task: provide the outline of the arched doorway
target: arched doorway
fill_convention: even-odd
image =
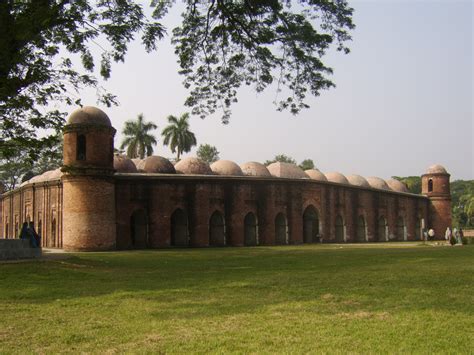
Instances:
[[[148,244],[148,232],[147,217],[145,211],[142,209],[133,212],[130,219],[130,225],[131,247],[136,248],[146,248]]]
[[[397,220],[397,239],[400,241],[404,241],[407,239],[406,236],[406,230],[404,221],[403,217],[399,216]]]
[[[379,218],[378,223],[378,241],[383,242],[387,241],[388,239],[388,228],[386,219],[383,216]]]
[[[182,209],[178,209],[173,212],[171,219],[171,232],[170,245],[172,246],[187,247],[189,244],[189,239],[188,220],[187,215]]]
[[[244,221],[244,244],[247,246],[253,246],[258,245],[258,232],[257,221],[255,215],[251,212],[245,216]]]
[[[317,209],[313,206],[308,206],[305,210],[303,214],[303,243],[310,243],[317,242],[319,237],[319,219]]]
[[[284,213],[280,213],[276,216],[275,221],[275,244],[279,245],[288,244],[288,234],[286,218],[283,214]]]
[[[209,244],[212,246],[223,246],[226,244],[225,233],[225,224],[224,219],[222,215],[219,211],[215,211],[212,215],[209,222],[210,226],[209,231]]]
[[[336,242],[341,243],[345,242],[345,229],[344,222],[341,216],[339,214],[337,217],[336,215],[335,226],[336,238]]]
[[[359,242],[363,242],[367,241],[366,236],[366,225],[365,220],[363,216],[359,216],[357,220],[357,241]]]
[[[47,247],[55,247],[56,245],[56,220],[54,217],[51,224],[51,232],[47,242]]]

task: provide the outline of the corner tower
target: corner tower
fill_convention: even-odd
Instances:
[[[422,175],[422,194],[428,197],[430,201],[429,212],[429,220],[427,226],[435,231],[435,235],[437,239],[443,239],[447,226],[451,226],[452,221],[451,212],[450,176],[450,175],[443,166],[437,164],[432,166],[427,169],[426,173]]]
[[[114,145],[113,141],[116,130],[112,126],[110,120],[104,112],[94,107],[82,107],[71,114],[63,131],[64,136],[62,177],[63,189],[63,248],[67,250],[108,250],[115,249],[116,239],[115,196],[113,157]]]

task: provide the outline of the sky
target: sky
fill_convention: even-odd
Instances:
[[[348,1],[355,11],[353,18],[356,28],[352,33],[351,54],[345,55],[334,50],[322,59],[334,69],[333,81],[337,87],[321,93],[321,97],[308,99],[311,108],[295,116],[287,112],[277,112],[274,104],[275,88],[270,87],[262,94],[256,94],[249,86],[239,91],[239,103],[232,108],[233,113],[229,125],[222,125],[219,114],[202,119],[192,116],[189,124],[199,144],[210,144],[217,147],[221,159],[233,160],[239,164],[249,161],[262,162],[279,154],[286,154],[300,162],[305,159],[312,159],[318,169],[325,173],[337,171],[347,175],[378,176],[385,179],[394,176],[422,175],[431,164],[442,164],[451,174],[451,179],[474,179],[473,72],[473,5],[471,1],[446,0],[442,1]],[[178,72],[179,67],[168,37],[160,42],[157,53],[147,54],[138,42],[131,45],[125,62],[112,66],[112,77],[101,85],[118,96],[119,107],[102,108],[109,116],[117,132],[114,145],[119,146],[122,139],[121,131],[126,120],[135,119],[140,113],[159,126],[155,133],[160,138],[154,154],[170,158],[174,156],[168,148],[162,145],[161,131],[167,124],[166,117],[171,114],[177,116],[190,111],[183,103],[187,95]],[[163,21],[170,31],[179,21],[179,8],[174,8]],[[83,104],[97,105],[93,94],[81,93]],[[183,156],[196,156],[196,148]]]

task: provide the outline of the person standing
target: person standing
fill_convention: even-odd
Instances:
[[[450,227],[448,226],[445,233],[445,238],[447,243],[449,244],[450,242],[450,240],[452,236],[452,232]]]

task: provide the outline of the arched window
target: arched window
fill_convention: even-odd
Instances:
[[[189,240],[188,221],[187,214],[182,210],[178,208],[178,209],[174,211],[171,217],[171,237],[170,242],[171,246],[185,247],[189,245]]]
[[[225,231],[225,224],[224,219],[222,215],[219,211],[215,211],[212,215],[210,219],[209,226],[209,244],[212,246],[223,246],[226,244]]]
[[[310,205],[305,210],[303,214],[303,243],[310,243],[317,242],[319,237],[319,222],[318,213],[315,207]]]
[[[283,213],[280,213],[276,216],[275,221],[275,244],[279,245],[288,244],[288,231],[286,219]]]
[[[142,208],[138,210],[134,211],[130,218],[130,232],[131,246],[134,248],[146,248],[148,244],[148,232],[147,217],[145,212]]]
[[[432,192],[433,190],[433,181],[434,180],[430,179],[428,181],[428,192]]]
[[[367,241],[366,232],[366,225],[364,217],[362,215],[358,217],[357,222],[357,241],[359,242],[363,242]]]
[[[244,221],[244,244],[247,246],[253,246],[258,245],[258,231],[257,220],[255,216],[252,212],[250,212],[245,216]]]
[[[404,221],[403,217],[399,216],[397,220],[397,238],[399,241],[403,241],[407,239],[406,236],[406,230]]]
[[[86,160],[86,139],[85,135],[81,135],[83,134],[77,136],[76,158],[78,161],[82,161]]]
[[[344,222],[341,216],[339,214],[336,218],[335,222],[336,242],[341,243],[345,241],[345,229]]]
[[[388,228],[386,219],[382,216],[381,216],[378,221],[378,240],[379,242],[383,242],[388,240]]]

